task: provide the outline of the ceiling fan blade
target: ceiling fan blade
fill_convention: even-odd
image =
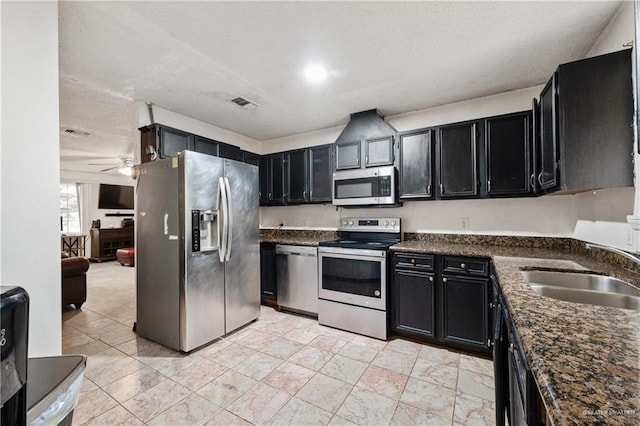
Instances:
[[[116,169],[120,167],[121,166],[113,166],[115,167],[111,167],[104,169],[100,170],[100,172],[104,172]]]
[[[88,163],[86,164],[94,166],[105,165],[112,165],[115,163],[113,162],[110,162],[106,163]]]

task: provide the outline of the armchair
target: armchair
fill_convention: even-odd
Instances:
[[[62,284],[62,307],[73,304],[76,309],[80,309],[82,305],[86,300],[87,293],[86,288],[86,273],[89,268],[89,262],[87,258],[83,257],[69,257],[66,253],[62,252],[61,266]]]

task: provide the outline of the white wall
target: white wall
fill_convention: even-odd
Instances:
[[[237,146],[244,150],[259,154],[261,150],[261,146],[259,141],[207,123],[167,110],[153,104],[153,109],[154,121],[161,124],[201,136]],[[139,101],[135,103],[135,109],[137,114],[138,128],[147,125],[151,123],[147,105],[143,102]],[[136,156],[139,156],[139,152],[136,152]],[[139,137],[137,146],[139,147]]]
[[[0,255],[2,265],[0,281],[3,285],[20,285],[28,291],[30,298],[29,356],[57,355],[61,353],[61,315],[59,205],[59,121],[58,98],[58,4],[50,2],[1,2],[1,40],[2,74],[1,79],[2,127],[1,188],[1,230]]]

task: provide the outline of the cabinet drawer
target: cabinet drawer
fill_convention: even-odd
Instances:
[[[443,261],[443,272],[461,274],[466,274],[482,276],[488,276],[488,261],[480,259],[457,257],[452,257],[446,256]]]
[[[395,268],[398,269],[412,270],[429,271],[434,271],[434,255],[421,254],[409,253],[397,253],[395,259]]]

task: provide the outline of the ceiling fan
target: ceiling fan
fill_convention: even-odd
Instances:
[[[107,163],[88,163],[88,165],[94,166],[98,166],[109,165],[109,167],[99,170],[99,172],[107,172],[116,169],[121,173],[126,175],[131,176],[131,171],[134,165],[133,159],[122,156],[118,156],[119,163],[114,161]]]

